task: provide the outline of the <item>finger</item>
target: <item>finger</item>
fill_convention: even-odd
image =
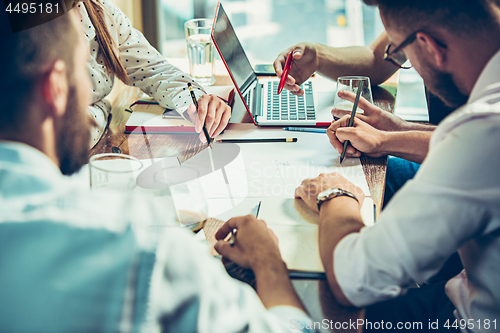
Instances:
[[[349,123],[350,117],[350,115],[344,115],[344,116],[339,119],[340,120],[335,121],[329,126],[328,130],[330,130],[334,132],[336,132],[337,129],[343,127],[347,127]]]
[[[327,130],[327,135],[331,144],[337,151],[337,152],[342,153],[343,147],[343,146],[342,142],[339,141],[334,131],[332,131],[329,127]]]
[[[231,117],[231,109],[228,105],[224,105],[225,109],[225,112],[224,110],[218,126],[214,132],[213,137],[215,137],[219,135],[226,127]]]
[[[358,108],[361,108],[367,115],[371,113],[372,110],[375,106],[369,102],[363,97],[360,97],[358,104]],[[356,97],[355,93],[348,91],[342,90],[338,92],[338,96],[342,99],[349,101],[353,103],[354,103]]]
[[[312,180],[311,178],[308,178],[304,179],[301,183],[301,185],[308,185]]]
[[[337,137],[339,141],[343,143],[344,141],[348,140],[351,142],[351,146],[350,146],[352,149],[352,141],[357,139],[359,138],[358,129],[354,127],[342,127],[344,128],[339,128],[336,132],[336,137]],[[350,152],[355,153],[354,151],[350,150]]]
[[[200,133],[202,129],[201,127],[205,124],[208,108],[209,99],[209,95],[203,95],[198,101],[198,118],[200,123],[200,127],[198,133]]]
[[[299,96],[304,94],[303,88],[302,90],[299,85],[295,84],[291,84],[285,83],[285,84],[284,88],[290,91],[292,94],[297,95]]]
[[[236,227],[237,220],[242,217],[236,217],[230,219],[220,227],[217,231],[214,237],[218,240],[222,240],[226,238]]]
[[[350,145],[348,145],[348,147],[346,149],[346,153],[345,155],[349,157],[359,157],[361,156],[361,152],[360,152],[354,148]]]
[[[340,109],[334,108],[331,111],[331,113],[334,117],[339,118],[340,118],[347,115],[349,118],[352,112],[353,111],[348,111]],[[363,114],[357,113],[356,113],[355,117],[360,119],[364,121],[365,122],[369,122],[369,118]]]
[[[347,115],[350,116],[350,115],[352,111],[349,111],[341,109],[334,108],[331,110],[331,114],[335,117],[340,118]]]
[[[232,252],[234,252],[234,246],[232,247],[230,243],[228,241],[220,240],[216,243],[215,243],[214,247],[217,252],[224,257],[230,259],[231,253]]]
[[[187,112],[192,122],[194,123],[195,127],[195,131],[200,134],[202,125],[201,126],[200,120],[198,115],[198,111],[197,111],[195,106],[193,104],[188,107]]]
[[[300,186],[296,188],[294,194],[295,198],[300,199],[301,199],[304,194],[304,188],[306,188],[302,185],[300,185]]]
[[[294,60],[301,59],[304,53],[304,46],[301,42],[301,44],[298,44],[294,47],[292,55]]]
[[[218,123],[217,118],[216,120],[217,115],[218,97],[216,97],[212,95],[209,96],[208,101],[206,116],[205,119],[205,125],[210,135],[212,128],[214,124],[218,125]]]
[[[290,49],[288,49],[279,54],[275,61],[274,60],[273,66],[278,77],[281,77],[283,72],[283,67],[286,61],[286,58],[288,54],[290,51]]]
[[[218,103],[215,104],[219,104],[215,107],[214,116],[214,120],[211,126],[208,130],[211,138],[213,138],[215,132],[219,126],[220,123],[226,109],[224,104],[222,102]],[[209,110],[210,110],[210,106],[209,105]],[[209,112],[210,115],[210,111]]]
[[[243,216],[235,217],[230,219],[220,227],[218,231],[216,232],[215,237],[217,240],[221,240],[225,239],[228,235],[230,233],[235,229],[239,229],[244,222],[245,224],[245,221],[255,219],[255,216],[251,215],[246,215],[248,216]]]

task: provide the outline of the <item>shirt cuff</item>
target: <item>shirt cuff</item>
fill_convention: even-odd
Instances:
[[[334,251],[334,272],[337,282],[347,299],[356,307],[364,307],[382,301],[399,296],[402,291],[400,287],[395,285],[374,285],[372,280],[377,280],[376,275],[381,272],[371,271],[366,252],[363,245],[362,233],[367,230],[367,226],[358,233],[352,233],[343,238],[337,245]]]
[[[301,332],[316,332],[308,327],[315,327],[312,325],[312,320],[306,313],[299,309],[291,306],[279,306],[277,307],[271,307],[268,311],[274,314],[280,321],[285,327],[292,329],[297,329]]]

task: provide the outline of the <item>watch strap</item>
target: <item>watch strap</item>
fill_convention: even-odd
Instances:
[[[318,195],[317,200],[318,212],[320,209],[321,205],[325,202],[337,197],[344,196],[346,196],[352,198],[358,202],[359,204],[359,201],[354,194],[345,190],[338,188],[331,188],[322,192]]]

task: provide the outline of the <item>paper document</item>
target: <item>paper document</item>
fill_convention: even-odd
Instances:
[[[318,237],[318,227],[319,215],[310,209],[301,199],[285,198],[266,198],[262,200],[258,217],[266,222],[268,226],[278,238],[281,255],[289,270],[305,271],[310,272],[324,272],[319,252]],[[361,211],[361,215],[364,222],[367,226],[374,225],[374,206],[371,198],[365,198]]]

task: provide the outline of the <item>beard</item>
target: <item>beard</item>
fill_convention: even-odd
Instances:
[[[77,93],[76,84],[71,83],[68,92],[68,99],[65,113],[61,121],[61,125],[56,140],[57,148],[56,152],[59,159],[61,172],[65,175],[70,175],[78,171],[84,164],[88,163],[89,155],[88,149],[91,136],[90,129],[91,122],[86,110],[85,102],[81,101]]]
[[[422,63],[426,68],[428,80],[424,79],[425,85],[429,91],[438,97],[449,107],[453,108],[457,108],[463,105],[467,102],[469,96],[461,93],[459,89],[455,83],[450,73],[438,70],[428,63]]]

